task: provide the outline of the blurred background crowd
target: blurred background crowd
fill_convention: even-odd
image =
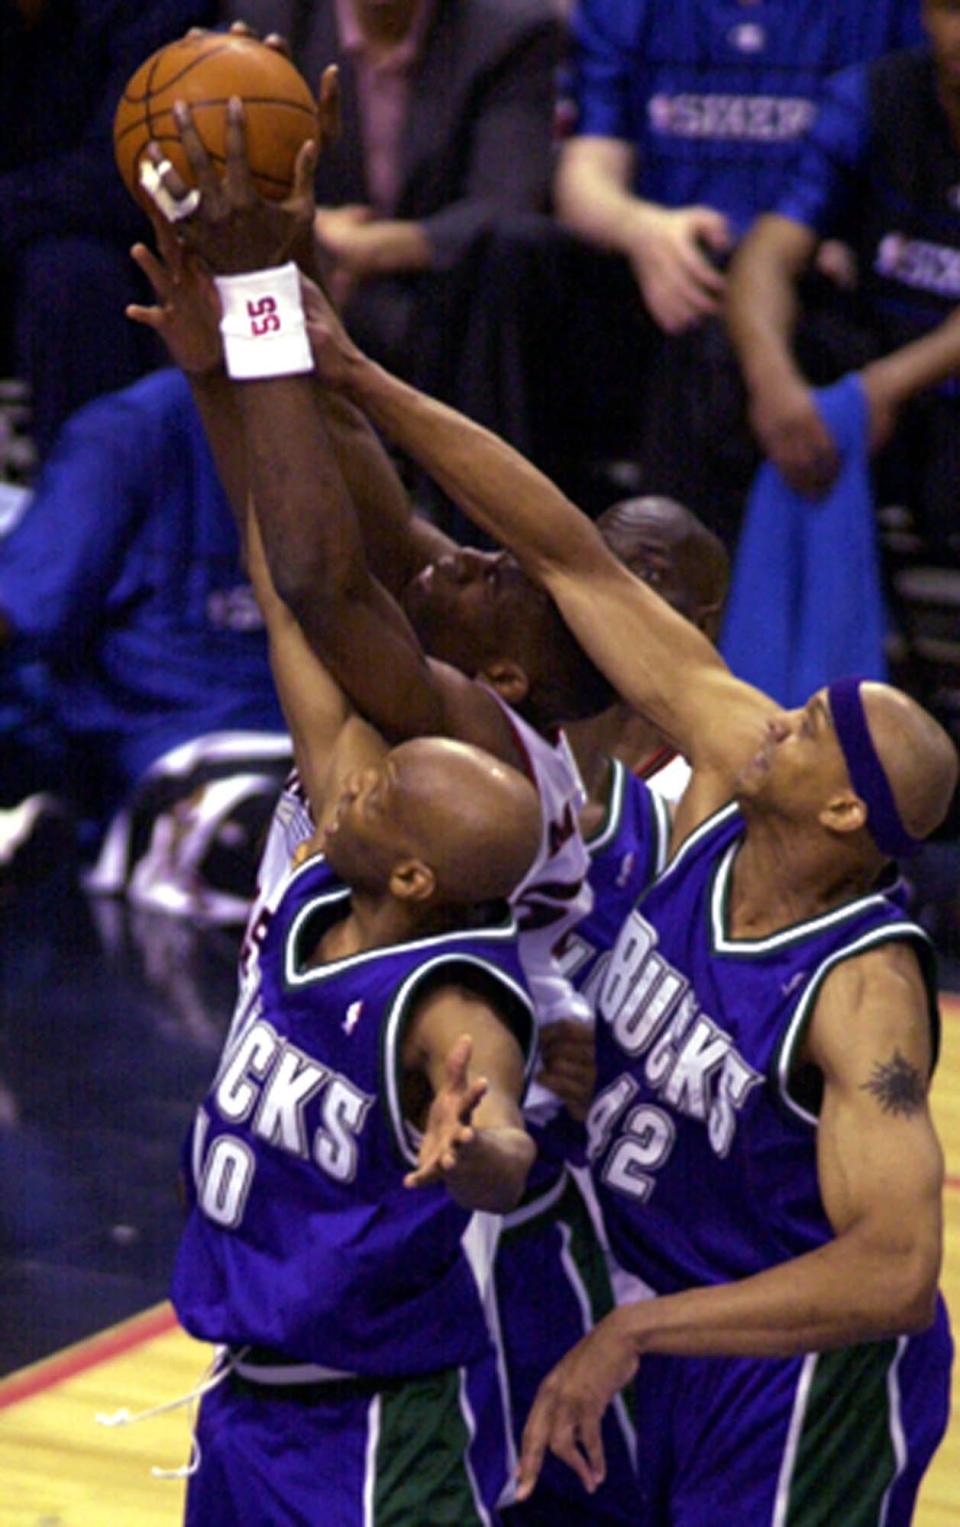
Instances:
[[[788,704],[844,671],[894,679],[960,733],[960,0],[394,0],[152,0],[0,0],[0,887],[71,853],[90,890],[175,915],[228,924],[242,918],[259,831],[290,758],[267,667],[264,633],[241,565],[235,532],[185,385],[123,308],[146,297],[128,247],[150,230],[116,174],[110,129],[122,85],[145,56],[190,28],[246,20],[260,33],[282,32],[311,84],[329,61],[340,63],[344,131],[318,164],[316,234],[332,294],[367,352],[519,446],[593,516],[629,495],[668,495],[690,506],[726,543],[735,565],[722,647],[734,667]],[[917,910],[947,953],[959,947],[956,812],[917,867]],[[472,532],[434,486],[400,463],[417,508],[466,540]]]

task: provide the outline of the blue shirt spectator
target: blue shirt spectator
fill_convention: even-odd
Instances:
[[[285,729],[268,666],[265,632],[241,560],[238,532],[214,468],[188,385],[180,372],[165,369],[84,408],[64,427],[23,519],[0,545],[0,609],[9,628],[12,655],[46,660],[51,675],[56,716],[71,746],[71,769],[84,806],[99,818],[115,810],[156,760],[183,743],[223,730],[282,733]]]
[[[776,199],[800,137],[815,119],[826,77],[841,68],[920,41],[923,35],[916,0],[810,0],[703,3],[699,0],[672,0],[668,6],[649,0],[584,0],[575,20],[577,134],[623,139],[637,150],[633,188],[646,198],[674,208],[702,201],[723,212],[739,233]]]
[[[946,319],[960,299],[960,151],[939,100],[933,56],[928,47],[892,55],[868,66],[845,71],[832,80],[789,183],[769,209],[826,237],[843,237],[857,254],[861,307],[887,349],[906,342]]]
[[[960,81],[956,61],[960,40],[960,10],[953,0],[924,0],[923,15],[929,43],[842,73],[833,80],[788,184],[743,240],[731,271],[726,315],[746,383],[751,426],[762,449],[796,491],[817,498],[831,486],[840,463],[814,405],[809,368],[797,344],[797,318],[805,313],[803,283],[825,235],[841,235],[856,254],[857,286],[853,296],[854,326],[838,371],[882,359],[885,397],[872,434],[879,453],[874,473],[881,502],[908,507],[931,556],[955,561],[960,547],[956,495],[960,458],[957,398],[960,363]]]

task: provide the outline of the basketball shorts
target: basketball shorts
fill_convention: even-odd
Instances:
[[[688,1359],[653,1355],[642,1359],[636,1381],[638,1504],[635,1527],[699,1527],[731,1523],[741,1527],[909,1527],[920,1481],[947,1426],[952,1348],[945,1309],[940,1302],[935,1324],[917,1337],[886,1340],[793,1359]]]
[[[505,1217],[494,1265],[497,1313],[510,1397],[512,1428],[517,1448],[539,1385],[561,1358],[615,1305],[608,1260],[578,1182],[565,1171],[552,1189]],[[513,1527],[602,1527],[635,1523],[635,1478],[632,1460],[634,1438],[626,1401],[621,1397],[608,1411],[602,1428],[608,1470],[606,1482],[592,1497],[577,1477],[563,1462],[549,1456],[531,1500],[509,1509],[504,1519]]]
[[[471,1366],[403,1380],[354,1380],[283,1385],[255,1383],[233,1373],[203,1398],[195,1438],[200,1461],[188,1484],[185,1527],[406,1527],[497,1527],[497,1503],[508,1481],[506,1422],[493,1354]]]

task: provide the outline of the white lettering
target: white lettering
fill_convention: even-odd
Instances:
[[[667,1112],[650,1105],[644,1105],[634,1110],[627,1121],[625,1134],[615,1145],[603,1170],[603,1178],[612,1188],[644,1202],[651,1196],[656,1183],[651,1173],[662,1166],[671,1153],[676,1135],[676,1127]]]
[[[702,1014],[696,1020],[686,1037],[667,1078],[663,1093],[665,1100],[689,1116],[705,1121],[708,1113],[707,1083],[710,1077],[720,1066],[726,1053],[731,1047],[730,1037],[721,1032],[709,1018]]]
[[[244,1142],[231,1135],[223,1135],[218,1137],[211,1148],[198,1194],[200,1205],[206,1215],[216,1223],[226,1228],[236,1228],[241,1221],[255,1171],[256,1161],[252,1149]]]
[[[908,238],[900,233],[892,233],[885,236],[879,244],[874,262],[876,272],[886,278],[897,281],[906,286],[953,299],[960,298],[960,249]]]
[[[588,1140],[587,1149],[588,1160],[595,1160],[607,1146],[614,1126],[621,1113],[637,1092],[637,1082],[624,1072],[617,1080],[602,1091],[593,1101],[586,1122]]]
[[[250,1113],[259,1094],[253,1079],[262,1080],[266,1074],[279,1044],[278,1036],[268,1024],[259,1021],[245,1036],[237,1048],[217,1085],[215,1095],[217,1107],[221,1114],[232,1123],[242,1122]]]
[[[253,1127],[256,1134],[265,1141],[305,1158],[309,1154],[303,1110],[306,1104],[322,1087],[328,1075],[327,1068],[312,1061],[293,1046],[287,1045],[280,1055],[264,1091]]]
[[[313,1152],[317,1164],[339,1182],[351,1182],[356,1174],[358,1150],[356,1137],[360,1134],[373,1098],[360,1092],[339,1075],[330,1083],[323,1100],[322,1125],[315,1134]]]
[[[815,116],[815,102],[804,98],[790,97],[683,93],[673,96],[661,93],[651,97],[648,106],[648,120],[653,131],[660,136],[692,140],[763,142],[788,142],[796,140],[807,130]]]
[[[731,1046],[725,1054],[716,1092],[708,1117],[708,1136],[712,1148],[719,1157],[727,1157],[735,1135],[737,1113],[742,1107],[750,1091],[762,1082],[762,1076],[746,1063]]]

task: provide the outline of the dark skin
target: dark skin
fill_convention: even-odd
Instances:
[[[463,1205],[496,1211],[511,1207],[521,1192],[534,1151],[522,1123],[517,1102],[523,1085],[523,1062],[518,1045],[498,1013],[473,993],[449,986],[436,991],[412,1013],[401,1050],[409,1115],[423,1131],[418,1167],[405,1180],[411,1189],[439,1181]],[[338,686],[317,659],[273,587],[255,522],[245,526],[250,572],[270,635],[271,663],[293,740],[298,765],[321,836],[336,812],[348,823],[363,806],[343,807],[344,797],[366,799],[367,784],[358,791],[353,776],[376,776],[385,756],[384,742],[353,714]],[[463,915],[462,907],[447,904],[428,855],[420,859],[394,835],[378,857],[368,847],[365,859],[382,864],[379,880],[354,886],[348,913],[328,930],[314,956],[316,963],[449,929]],[[166,224],[156,222],[161,259],[139,245],[134,255],[154,286],[160,306],[132,309],[130,316],[156,329],[191,376],[201,407],[223,401],[215,296],[195,257],[185,252]],[[382,481],[383,464],[368,427],[351,407],[345,413],[335,399],[331,408],[338,428],[356,433],[344,455],[355,467],[359,448],[360,476]],[[313,160],[309,145],[300,160],[292,193],[272,225],[287,247],[296,247],[290,229],[303,228],[302,191]],[[538,832],[536,806],[528,784],[518,777],[508,788],[529,818],[524,843]],[[236,463],[227,452],[225,477],[240,510],[248,488],[244,463]],[[335,78],[328,73],[321,91],[320,127],[335,131]],[[389,818],[379,806],[366,833],[371,843],[389,831]],[[516,877],[514,832],[501,895]],[[204,191],[215,208],[219,187],[208,181]],[[493,816],[502,819],[506,798],[490,803]]]
[[[625,566],[714,641],[717,635],[729,577],[729,562],[722,544],[685,508],[669,499],[655,497],[627,500],[609,507],[596,522],[605,542]],[[663,737],[648,720],[620,702],[595,718],[569,726],[568,735],[589,798],[579,817],[585,839],[598,832],[607,814],[612,776],[611,758],[619,759],[632,771],[641,772],[666,749]],[[562,1019],[540,1029],[541,1068],[539,1080],[561,1097],[572,1117],[585,1120],[595,1091],[593,1027]]]
[[[707,639],[617,561],[592,525],[556,488],[504,442],[369,362],[331,320],[325,349],[314,336],[318,367],[329,384],[342,387],[427,470],[478,524],[511,545],[530,575],[549,589],[571,626],[628,703],[645,714],[690,760],[694,774],[674,819],[674,846],[734,796],[747,822],[732,874],[727,933],[732,939],[759,938],[845,904],[873,887],[885,861],[867,831],[867,807],[852,789],[825,691],[789,712],[732,675]],[[816,1250],[734,1283],[698,1288],[619,1308],[573,1349],[544,1382],[527,1424],[519,1480],[520,1498],[531,1494],[548,1448],[569,1464],[590,1491],[605,1477],[599,1420],[611,1398],[634,1376],[645,1352],[706,1356],[769,1356],[805,1353],[925,1328],[932,1319],[941,1251],[942,1157],[926,1100],[932,1052],[927,1002],[916,955],[903,944],[889,944],[840,962],[824,980],[794,1065],[816,1069],[824,1085],[817,1137],[817,1186],[834,1237]],[[897,800],[913,835],[923,835],[942,819],[956,784],[958,755],[941,727],[906,696],[882,684],[861,687],[866,718]],[[917,1095],[906,1113],[892,1114],[870,1088],[879,1068],[896,1068],[898,1095]]]
[[[538,713],[535,661],[551,622],[541,594],[527,600],[511,625],[522,659],[483,659],[474,678],[426,655],[400,608],[369,570],[363,538],[350,497],[331,473],[332,441],[309,378],[291,377],[242,384],[233,390],[247,443],[250,477],[274,582],[309,638],[358,707],[390,739],[436,732],[474,742],[512,763],[523,764],[508,723],[479,678],[525,709],[534,724],[548,726],[560,717]],[[209,162],[186,108],[177,107],[178,127],[202,197],[199,213],[177,225],[177,233],[220,272],[260,268],[284,257],[291,246],[288,214],[262,204],[250,180],[244,152],[242,105],[235,99],[228,108],[228,170],[222,181]],[[474,582],[489,582],[487,571],[467,565],[456,579],[463,608]],[[308,183],[313,151],[306,145],[298,165],[293,200],[298,202]],[[166,171],[166,187],[173,196],[186,191],[173,171]]]

